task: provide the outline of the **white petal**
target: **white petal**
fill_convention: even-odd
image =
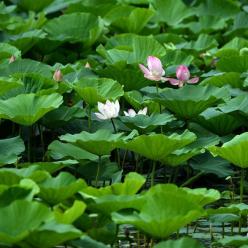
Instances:
[[[98,118],[104,120],[108,119],[105,117],[107,116],[102,115],[104,114],[99,113],[95,113],[95,114],[97,117]]]

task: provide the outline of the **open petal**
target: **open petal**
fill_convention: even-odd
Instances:
[[[199,77],[195,77],[187,81],[187,83],[192,84],[194,84],[198,82],[199,81]]]
[[[146,107],[143,109],[138,111],[138,114],[142,115],[146,115],[147,113],[147,107]]]
[[[97,118],[104,120],[108,119],[107,118],[107,117],[100,113],[96,113],[94,114],[98,117]]]
[[[157,57],[151,56],[149,56],[147,60],[147,63],[149,71],[154,72],[158,73],[156,74],[164,75],[164,72],[161,61]]]
[[[104,114],[105,110],[105,105],[103,103],[99,102],[98,103],[98,109],[100,113]]]
[[[180,83],[180,81],[176,79],[171,78],[167,78],[167,80],[171,83],[169,84],[175,85],[179,85]]]
[[[117,117],[119,113],[120,109],[120,105],[118,100],[116,100],[114,104],[115,106],[115,117]]]
[[[140,64],[139,65],[140,70],[141,69],[143,73],[149,75],[150,73],[150,72],[144,65]]]

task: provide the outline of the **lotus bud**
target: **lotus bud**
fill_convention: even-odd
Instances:
[[[60,69],[56,69],[56,70],[53,75],[53,79],[58,82],[63,80],[63,75]]]
[[[16,58],[13,54],[9,59],[9,64],[17,60],[16,59]]]
[[[87,62],[84,67],[87,68],[89,68],[90,70],[91,66],[89,63],[89,62]]]
[[[190,73],[187,66],[183,65],[181,65],[177,67],[176,74],[177,79],[181,81],[185,81],[189,80],[190,76]]]

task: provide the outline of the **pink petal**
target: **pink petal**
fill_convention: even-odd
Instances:
[[[148,56],[147,63],[149,71],[153,72],[151,73],[156,72],[156,74],[160,74],[161,76],[165,74],[163,73],[165,73],[163,69],[162,64],[159,58],[152,56]]]
[[[187,83],[192,84],[194,84],[198,82],[199,81],[199,77],[195,77],[187,81]]]
[[[144,65],[140,64],[139,65],[140,70],[141,69],[144,74],[150,74],[150,72]]]
[[[171,78],[167,78],[167,80],[171,83],[169,84],[175,85],[179,85],[180,84],[180,80],[175,79]]]

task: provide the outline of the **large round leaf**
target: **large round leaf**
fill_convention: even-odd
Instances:
[[[173,112],[180,117],[186,119],[190,119],[196,116],[207,108],[216,104],[228,96],[228,91],[224,88],[218,88],[211,86],[200,86],[202,85],[193,86],[187,85],[179,89],[167,89],[163,92],[156,96],[156,94],[153,94],[154,100],[159,102],[165,106],[169,110]]]
[[[158,161],[162,161],[170,154],[176,150],[181,148],[191,143],[196,139],[196,135],[193,133],[186,130],[183,134],[179,135],[180,134],[175,133],[169,136],[167,136],[163,134],[154,134],[154,133],[147,135],[142,135],[135,138],[129,141],[125,142],[120,142],[119,145],[120,148],[124,148],[133,151],[142,155],[150,159]]]
[[[124,94],[122,87],[118,82],[111,79],[103,78],[87,78],[82,80],[75,83],[75,84],[74,88],[81,98],[87,103],[91,106],[95,106],[98,102],[104,102],[107,100],[111,100],[113,101],[120,97]]]
[[[176,240],[170,240],[161,242],[155,245],[154,248],[190,248],[204,248],[204,246],[198,241],[188,237],[183,237],[183,238]]]
[[[23,140],[19,137],[15,137],[13,138],[12,138],[0,140],[0,166],[7,164],[11,164],[17,162],[18,159],[20,154],[25,150],[25,146]]]
[[[214,146],[209,148],[209,149],[214,156],[219,156],[229,161],[235,165],[238,166],[242,168],[247,168],[248,166],[248,153],[246,152],[248,144],[248,132],[247,132],[240,135],[236,135],[233,139],[225,143],[220,147]]]
[[[0,208],[0,242],[7,244],[13,244],[18,242],[22,240],[29,235],[29,232],[36,229],[45,221],[51,217],[51,213],[49,209],[44,205],[40,203],[36,202],[32,202],[23,200],[19,200],[14,202],[8,206]]]
[[[112,213],[112,217],[115,222],[119,224],[131,224],[135,226],[139,229],[145,232],[154,237],[161,238],[165,238],[182,227],[194,220],[204,215],[205,211],[196,203],[188,199],[188,193],[174,185],[169,184],[165,185],[157,185],[151,188],[145,195],[146,200],[142,206],[139,213],[135,212],[131,214]]]
[[[130,64],[145,63],[148,56],[152,54],[152,55],[160,57],[165,55],[166,51],[164,47],[152,37],[148,37],[140,36],[132,34],[120,34],[122,35],[117,35],[109,39],[105,47],[101,46],[97,47],[97,52],[107,59],[108,64],[114,64],[121,61],[125,63]]]
[[[88,13],[74,13],[66,15],[62,15],[49,21],[44,27],[44,29],[48,34],[48,38],[52,40],[60,41],[64,42],[68,41],[73,43],[78,42],[84,42],[85,45],[90,45],[94,43],[98,39],[101,34],[103,30],[103,21],[98,17],[92,14]]]
[[[103,155],[108,155],[113,150],[117,147],[117,142],[123,137],[123,133],[114,134],[109,130],[105,129],[101,129],[93,133],[89,133],[84,131],[78,134],[73,134],[75,135],[68,134],[60,136],[60,140],[68,142],[80,147],[81,148],[89,152],[100,156]]]
[[[53,178],[48,178],[39,184],[40,190],[40,197],[51,204],[56,204],[65,200],[72,196],[80,190],[86,186],[86,183],[81,179],[76,180],[76,178],[70,174],[66,172],[61,172],[57,177]]]
[[[19,124],[29,126],[33,124],[48,112],[54,109],[59,107],[63,101],[63,97],[55,92],[54,94],[48,95],[38,96],[34,94],[22,94],[12,98],[5,100],[0,100],[0,118],[8,119]]]
[[[230,114],[224,113],[220,111],[215,108],[209,108],[207,109],[201,113],[197,119],[197,122],[201,124],[204,127],[217,134],[222,135],[226,135],[233,132],[236,129],[240,127],[243,123],[242,118],[239,118]]]
[[[29,236],[25,239],[24,243],[28,243],[29,247],[38,248],[42,247],[45,248],[51,248],[63,243],[66,241],[78,238],[82,235],[82,232],[78,229],[71,225],[64,224],[60,224],[53,221],[54,222],[49,222],[45,224],[38,229],[31,232]]]

